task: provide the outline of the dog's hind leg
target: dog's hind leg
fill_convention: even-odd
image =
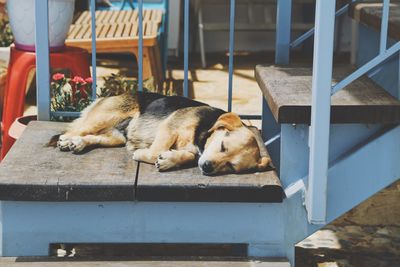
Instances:
[[[70,139],[71,141],[69,145],[69,150],[73,151],[74,153],[78,153],[84,150],[87,146],[92,146],[113,147],[123,145],[126,143],[126,138],[123,133],[116,129],[113,129],[108,132],[96,135],[74,136]]]
[[[97,100],[83,111],[81,117],[71,123],[67,131],[59,137],[58,146],[62,151],[76,150],[71,148],[83,146],[86,142],[81,142],[82,138],[89,135],[87,144],[91,144],[94,136],[103,136],[108,140],[110,135],[108,133],[116,128],[121,122],[138,115],[138,108],[134,100],[128,96],[122,95],[120,96],[105,98],[100,98]],[[94,143],[99,145],[110,146],[114,141],[113,139],[111,142],[103,141]],[[118,137],[118,145],[122,139]],[[103,140],[101,137],[99,140]],[[88,145],[84,145],[85,148]]]

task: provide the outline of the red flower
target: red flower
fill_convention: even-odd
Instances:
[[[85,82],[89,83],[93,83],[93,81],[92,77],[89,77],[85,79]]]
[[[84,79],[83,78],[79,76],[75,76],[71,81],[77,84],[84,84],[86,83]]]
[[[52,77],[54,81],[58,81],[64,79],[65,77],[65,75],[61,73],[57,73],[52,76]]]

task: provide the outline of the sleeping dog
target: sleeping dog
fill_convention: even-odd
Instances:
[[[114,147],[126,144],[127,149],[132,152],[135,160],[154,164],[159,171],[165,171],[197,162],[199,167],[204,174],[211,175],[222,173],[237,173],[249,171],[265,171],[270,163],[269,155],[262,150],[266,148],[260,140],[258,131],[244,125],[238,115],[215,108],[203,103],[178,96],[165,96],[153,93],[143,93],[139,92],[135,95],[129,94],[98,99],[83,111],[80,118],[71,123],[68,130],[60,136],[57,144],[60,150],[78,153],[90,146]]]

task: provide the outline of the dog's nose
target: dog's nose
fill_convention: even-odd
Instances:
[[[212,173],[214,169],[212,163],[213,162],[206,160],[208,161],[206,161],[202,164],[201,168],[204,173]]]

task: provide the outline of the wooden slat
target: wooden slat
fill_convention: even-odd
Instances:
[[[121,11],[111,11],[113,12],[111,17],[110,18],[109,23],[116,23],[117,21],[118,16],[119,16]]]
[[[86,24],[90,23],[91,19],[91,15],[90,11],[87,11],[84,19],[82,22],[82,24]]]
[[[129,10],[124,19],[125,24],[126,23],[130,23],[133,22],[133,18],[135,10]]]
[[[258,65],[255,72],[257,81],[270,108],[277,122],[282,123],[296,123],[309,124],[311,113],[311,101],[312,69],[308,67],[295,66],[289,67],[267,66]],[[400,123],[400,102],[368,78],[364,76],[332,96],[331,123]],[[334,69],[334,82],[338,81],[353,71],[348,67],[340,67],[336,66]]]
[[[122,36],[125,25],[124,23],[118,23],[117,26],[117,31],[116,29],[115,35],[116,37],[120,37]]]
[[[91,39],[92,33],[91,25],[88,25],[88,29],[87,27],[86,32],[82,37],[82,39]]]
[[[128,10],[123,10],[125,11],[121,11],[116,20],[117,24],[118,23],[124,22],[124,20],[128,13]]]
[[[105,24],[103,28],[98,37],[100,40],[100,38],[104,38],[107,36],[109,29],[110,31],[111,25],[107,24]]]
[[[83,24],[81,23],[85,20],[89,13],[88,11],[86,11],[82,12],[82,13],[75,22],[75,24]]]
[[[155,10],[154,13],[154,17],[153,15],[152,21],[154,21],[160,23],[161,23],[163,14],[163,11],[161,10]]]
[[[135,10],[134,11],[131,18],[130,22],[137,22],[138,20],[138,12],[139,11]]]
[[[124,25],[124,29],[122,35],[123,37],[127,37],[131,35],[131,33],[133,25],[132,23],[125,23]]]
[[[114,24],[116,23],[112,24],[106,36],[106,38],[108,38],[119,37],[114,34],[116,33],[118,24]]]
[[[73,39],[75,38],[81,27],[80,25],[71,25],[70,32],[68,35],[68,38]]]
[[[84,39],[84,37],[87,32],[90,28],[90,25],[89,25],[85,24],[87,25],[82,25],[80,31],[76,34],[75,38],[78,39]]]
[[[113,11],[104,11],[105,15],[102,21],[100,22],[104,24],[110,23],[109,22],[111,17],[113,13],[111,12]]]
[[[96,24],[99,23],[99,24],[103,24],[104,22],[104,17],[105,17],[107,13],[104,11],[100,11],[98,17],[96,17]]]
[[[139,201],[192,201],[199,202],[203,201],[226,202],[282,202],[283,194],[282,188],[278,177],[275,171],[270,171],[253,174],[234,174],[210,177],[202,175],[198,167],[167,172],[158,172],[154,165],[140,163],[137,183],[136,196]]]

